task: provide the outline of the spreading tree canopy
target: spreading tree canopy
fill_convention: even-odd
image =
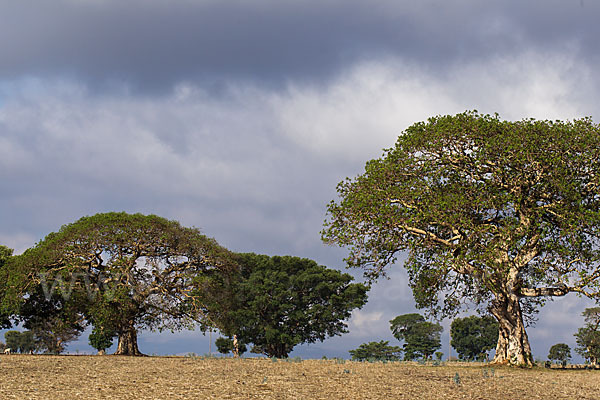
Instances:
[[[563,343],[553,344],[549,350],[548,359],[551,361],[559,361],[565,364],[571,357],[571,349],[567,344]]]
[[[533,360],[523,318],[547,299],[573,292],[593,298],[600,297],[599,239],[600,226],[600,128],[588,118],[570,121],[540,121],[529,119],[513,122],[475,112],[466,112],[453,116],[440,116],[412,125],[401,134],[394,147],[385,151],[382,158],[369,161],[362,175],[342,182],[337,187],[340,199],[330,203],[322,237],[327,242],[349,247],[348,265],[364,268],[370,277],[376,278],[402,253],[417,305],[445,315],[453,315],[465,301],[486,308],[499,321],[499,335],[494,362],[532,365]]]
[[[349,352],[353,361],[399,361],[403,350],[398,346],[390,346],[388,341],[380,340],[382,341],[376,342],[362,343],[357,349],[351,350]]]
[[[193,280],[205,271],[232,268],[231,254],[214,240],[202,235],[197,229],[182,227],[178,222],[151,215],[119,213],[106,213],[82,218],[74,223],[63,226],[58,232],[49,234],[46,238],[20,256],[12,258],[2,271],[3,275],[0,279],[7,282],[3,306],[16,314],[32,293],[39,293],[40,286],[49,302],[57,294],[65,298],[67,303],[76,298],[77,307],[95,327],[95,331],[119,336],[117,354],[140,355],[137,344],[137,329],[181,328],[200,318],[201,307],[192,300]]]
[[[247,253],[238,255],[239,270],[234,276],[230,273],[215,273],[211,278],[202,280],[202,286],[206,297],[201,303],[207,306],[206,313],[213,325],[225,335],[233,338],[241,344],[253,344],[253,352],[265,354],[270,357],[286,358],[295,346],[302,343],[312,343],[347,332],[346,320],[350,318],[352,310],[363,306],[367,299],[367,287],[360,283],[352,283],[353,279],[351,275],[323,266],[310,259],[288,256],[271,256]]]

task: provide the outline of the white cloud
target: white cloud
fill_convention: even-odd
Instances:
[[[275,96],[274,105],[282,131],[298,145],[323,157],[332,157],[338,160],[351,160],[362,165],[367,159],[380,156],[383,148],[392,147],[401,131],[414,123],[435,115],[456,113],[473,109],[488,113],[498,112],[505,119],[519,119],[532,117],[540,119],[570,119],[589,115],[593,110],[591,99],[597,98],[592,85],[589,85],[590,69],[578,63],[574,52],[564,54],[548,54],[524,53],[516,57],[498,57],[450,68],[442,77],[431,75],[414,65],[407,64],[397,59],[361,64],[326,87],[291,86],[288,91]]]
[[[229,86],[217,95],[201,87],[183,82],[168,95],[156,97],[134,97],[121,90],[114,94],[94,95],[78,82],[27,80],[1,86],[0,123],[0,177],[4,186],[0,204],[0,241],[21,250],[52,230],[83,215],[108,210],[151,212],[180,220],[185,225],[196,225],[224,244],[238,250],[300,255],[317,259],[328,266],[341,266],[339,249],[323,248],[318,237],[327,202],[334,196],[336,182],[360,172],[365,162],[393,145],[399,133],[409,125],[433,115],[461,112],[468,109],[500,113],[503,118],[516,119],[527,117],[562,119],[590,115],[598,103],[593,75],[587,67],[578,63],[574,52],[559,55],[527,53],[517,56],[477,61],[450,69],[443,78],[396,59],[359,64],[323,87],[292,83],[285,91],[248,85]],[[392,280],[379,282],[370,294],[370,303],[355,314],[350,324],[352,335],[389,337],[389,319],[411,310],[414,303],[403,274],[392,274]],[[563,319],[562,329],[574,331],[576,320]],[[546,316],[549,320],[575,311],[567,309]],[[540,335],[542,341],[551,337]]]
[[[444,92],[444,88],[440,86],[428,86],[426,76],[415,68],[390,60],[390,63],[369,63],[358,66],[325,88],[305,87],[294,86],[280,98],[277,106],[282,131],[292,138],[297,144],[325,157],[334,157],[338,159],[350,159],[363,164],[366,156],[371,158],[380,156],[383,148],[391,147],[402,130],[415,122],[441,112],[455,112],[460,111],[452,100]]]
[[[364,337],[377,337],[381,332],[381,324],[384,313],[380,311],[372,312],[367,312],[359,310],[353,312],[352,317],[349,323],[350,330],[353,334],[353,336]]]

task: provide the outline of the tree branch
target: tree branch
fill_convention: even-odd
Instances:
[[[433,241],[437,243],[442,244],[448,247],[454,248],[457,246],[452,242],[461,238],[461,236],[457,235],[449,239],[443,239],[432,233],[418,228],[412,227],[405,225],[401,225],[401,228],[408,232],[413,234],[417,236],[424,236]]]
[[[533,288],[520,288],[520,295],[523,297],[530,297],[551,296],[558,297],[563,296],[573,291],[578,291],[571,288],[563,284],[559,287]]]

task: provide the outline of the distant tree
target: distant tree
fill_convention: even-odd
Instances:
[[[390,346],[388,341],[381,340],[383,341],[365,343],[361,344],[357,349],[348,351],[353,359],[351,360],[362,361],[368,360],[381,361],[396,361],[400,360],[402,349],[398,346]]]
[[[106,329],[101,326],[94,326],[91,333],[88,337],[89,344],[99,352],[104,351],[109,348],[113,345],[113,340],[116,335],[116,332]]]
[[[426,321],[422,315],[414,313],[399,316],[390,321],[392,333],[399,341],[404,341],[403,347],[405,360],[412,360],[420,357],[427,359],[438,349],[441,347],[441,333],[444,329],[441,325]]]
[[[600,358],[600,307],[594,307],[592,308],[586,308],[582,314],[584,317],[586,323],[584,327],[578,329],[578,332],[575,334],[577,346],[575,350],[577,353],[581,355],[593,365],[598,365]]]
[[[20,331],[11,330],[6,332],[5,333],[5,343],[6,347],[11,349],[13,352],[17,352],[20,346]]]
[[[0,277],[6,274],[5,266],[9,260],[12,256],[13,250],[5,246],[0,245]],[[6,311],[8,307],[4,306],[0,306],[0,329],[6,329],[12,326],[10,319],[11,313]],[[0,279],[0,303],[7,302],[5,295],[7,289],[6,285],[9,283],[6,280]]]
[[[219,337],[215,342],[217,349],[220,353],[225,354],[233,353],[237,356],[241,355],[247,351],[247,346],[243,343],[237,343],[237,349],[234,343],[234,338]],[[236,353],[237,350],[237,355]]]
[[[353,309],[362,307],[366,303],[367,295],[367,286],[359,283],[352,283],[352,276],[320,265],[309,259],[287,256],[270,256],[249,253],[238,255],[239,270],[235,276],[217,276],[212,279],[203,279],[201,284],[208,299],[202,299],[203,304],[208,304],[207,317],[225,335],[237,338],[240,342],[253,344],[253,352],[280,358],[287,357],[295,346],[302,343],[312,343],[347,332],[347,326],[344,321],[350,318]],[[217,298],[214,293],[220,293]],[[226,299],[217,301],[213,299]]]
[[[586,327],[579,328],[577,333],[575,334],[577,347],[575,349],[576,352],[582,356],[593,365],[598,365],[598,360],[600,360],[600,332],[589,326],[584,326]]]
[[[29,331],[20,332],[18,331],[12,330],[5,333],[6,347],[11,349],[14,352],[27,353],[36,349],[36,344],[33,332]]]
[[[9,304],[18,305],[26,301],[27,296],[40,285],[48,296],[56,293],[67,300],[81,292],[88,297],[89,303],[81,309],[88,320],[96,325],[98,320],[102,320],[102,326],[114,330],[118,337],[117,355],[139,355],[136,332],[140,329],[179,329],[192,326],[195,321],[203,317],[197,312],[201,307],[191,297],[195,277],[211,269],[229,268],[235,265],[231,260],[232,254],[211,239],[201,234],[198,229],[182,227],[179,223],[152,215],[117,213],[105,213],[79,219],[74,223],[63,226],[58,232],[49,234],[46,238],[20,256],[12,258],[0,279],[8,281],[5,297]]]
[[[548,359],[551,361],[566,363],[571,357],[571,349],[567,344],[563,343],[553,344],[549,350]]]
[[[36,340],[33,331],[24,331],[20,333],[19,344],[19,353],[28,353],[36,350],[37,346]]]
[[[451,325],[451,346],[455,348],[460,358],[466,360],[473,360],[481,358],[487,358],[487,352],[492,349],[497,345],[498,337],[498,323],[492,316],[470,316],[463,318],[458,318],[454,319]]]
[[[353,179],[347,179],[337,184],[339,199],[330,203],[322,237],[327,243],[348,247],[350,251],[347,260],[348,266],[363,268],[369,277],[376,279],[402,254],[417,306],[445,316],[453,315],[463,305],[471,303],[486,310],[498,320],[500,327],[494,362],[532,366],[533,359],[526,328],[528,318],[546,299],[573,293],[599,300],[600,262],[600,126],[588,118],[571,121],[501,120],[498,115],[484,115],[471,111],[455,115],[437,116],[411,126],[401,133],[394,146],[384,151],[383,157],[366,162],[364,173]]]

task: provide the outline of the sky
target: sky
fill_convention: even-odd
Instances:
[[[21,253],[51,232],[86,215],[110,211],[152,213],[193,226],[233,251],[306,257],[332,268],[344,270],[345,250],[325,245],[319,240],[328,202],[336,198],[336,183],[361,173],[367,160],[380,157],[406,127],[435,115],[454,114],[468,110],[499,114],[504,119],[570,119],[588,116],[598,119],[600,46],[600,3],[588,0],[507,1],[273,0],[0,0],[0,242]],[[348,334],[315,344],[298,346],[291,355],[308,358],[343,357],[364,342],[386,340],[399,345],[389,331],[389,321],[398,315],[416,311],[401,260],[389,269],[389,280],[381,280],[372,288],[367,306],[353,313]],[[595,303],[571,295],[544,306],[536,325],[528,330],[535,358],[545,359],[552,344],[563,342],[575,347],[574,334],[583,323],[581,312]],[[142,332],[139,349],[148,354],[204,354],[215,348],[199,331]],[[71,352],[91,351],[85,335],[68,347]],[[442,351],[448,356],[448,320],[443,320]],[[361,271],[348,271],[361,280]]]

